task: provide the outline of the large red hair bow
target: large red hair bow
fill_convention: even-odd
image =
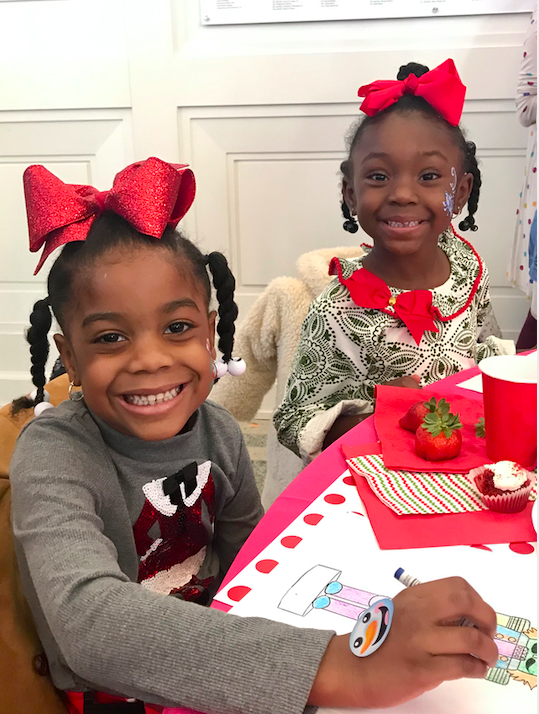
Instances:
[[[337,274],[340,283],[348,288],[352,300],[360,307],[376,309],[401,319],[418,345],[425,331],[440,332],[434,321],[436,311],[432,304],[432,293],[428,290],[412,290],[399,294],[395,299],[386,283],[366,269],[362,268],[356,271],[347,280],[343,276],[339,258],[332,258],[329,267],[329,275]]]
[[[108,210],[115,212],[129,222],[139,232],[157,238],[161,237],[167,225],[174,227],[187,212],[195,197],[196,186],[193,171],[183,164],[170,164],[151,156],[147,160],[129,165],[115,176],[112,189],[101,192],[91,186],[64,183],[41,165],[34,165],[27,168],[23,176],[31,252],[36,252],[44,245],[44,249],[34,274],[39,271],[49,254],[58,247],[73,241],[84,241],[95,218],[102,212]]]
[[[359,88],[357,96],[366,97],[359,108],[369,116],[373,116],[379,112],[385,110],[399,100],[406,92],[423,98],[444,118],[453,126],[457,126],[461,118],[466,90],[465,86],[461,81],[454,63],[452,59],[448,59],[439,66],[419,77],[411,74],[403,80],[378,80]]]

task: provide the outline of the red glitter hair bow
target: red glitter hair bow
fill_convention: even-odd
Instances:
[[[466,90],[465,86],[461,81],[452,58],[448,59],[439,66],[419,77],[411,74],[403,80],[378,80],[359,88],[357,96],[366,97],[359,108],[369,116],[373,116],[388,108],[400,99],[406,92],[423,98],[444,118],[453,126],[457,126],[461,118]]]
[[[41,165],[34,165],[27,168],[23,176],[31,252],[36,252],[44,245],[44,249],[34,274],[38,273],[49,254],[58,247],[73,241],[84,241],[95,218],[104,211],[109,210],[115,212],[129,222],[139,232],[157,238],[161,237],[167,225],[174,227],[188,211],[195,197],[196,186],[193,171],[183,164],[170,164],[151,156],[147,160],[129,165],[115,176],[112,189],[100,192],[92,186],[71,184],[66,184]]]

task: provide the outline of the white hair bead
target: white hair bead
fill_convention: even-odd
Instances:
[[[54,408],[54,406],[48,402],[39,402],[34,408],[35,417],[40,415],[48,409],[53,408]]]
[[[246,362],[242,359],[231,359],[227,364],[229,374],[233,376],[240,376],[245,373],[246,369]]]
[[[37,389],[35,389],[30,393],[29,397],[33,402],[36,398],[37,394]],[[50,402],[50,396],[48,392],[44,390],[44,402]]]
[[[220,358],[215,361],[216,376],[215,377],[216,379],[220,379],[226,375],[228,370],[227,365],[221,358]]]

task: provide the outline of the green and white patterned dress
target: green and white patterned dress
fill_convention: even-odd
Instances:
[[[308,462],[320,453],[324,437],[339,416],[350,414],[368,414],[374,410],[374,386],[417,373],[421,378],[421,387],[473,366],[485,357],[498,354],[513,354],[515,350],[513,341],[500,339],[491,334],[490,322],[496,325],[490,302],[488,271],[482,260],[470,244],[452,231],[451,227],[439,237],[439,246],[447,254],[451,267],[450,277],[444,284],[431,290],[433,302],[442,317],[434,320],[439,332],[425,331],[418,345],[400,318],[377,309],[361,307],[354,303],[347,288],[335,278],[312,304],[303,325],[300,344],[293,363],[284,398],[273,418],[279,441]],[[346,280],[363,265],[363,257],[339,261]],[[392,298],[406,291],[390,287]]]

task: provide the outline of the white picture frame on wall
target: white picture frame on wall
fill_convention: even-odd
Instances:
[[[374,19],[441,16],[455,16],[531,12],[535,6],[535,0],[200,0],[200,18],[203,25],[255,24],[268,23]]]

